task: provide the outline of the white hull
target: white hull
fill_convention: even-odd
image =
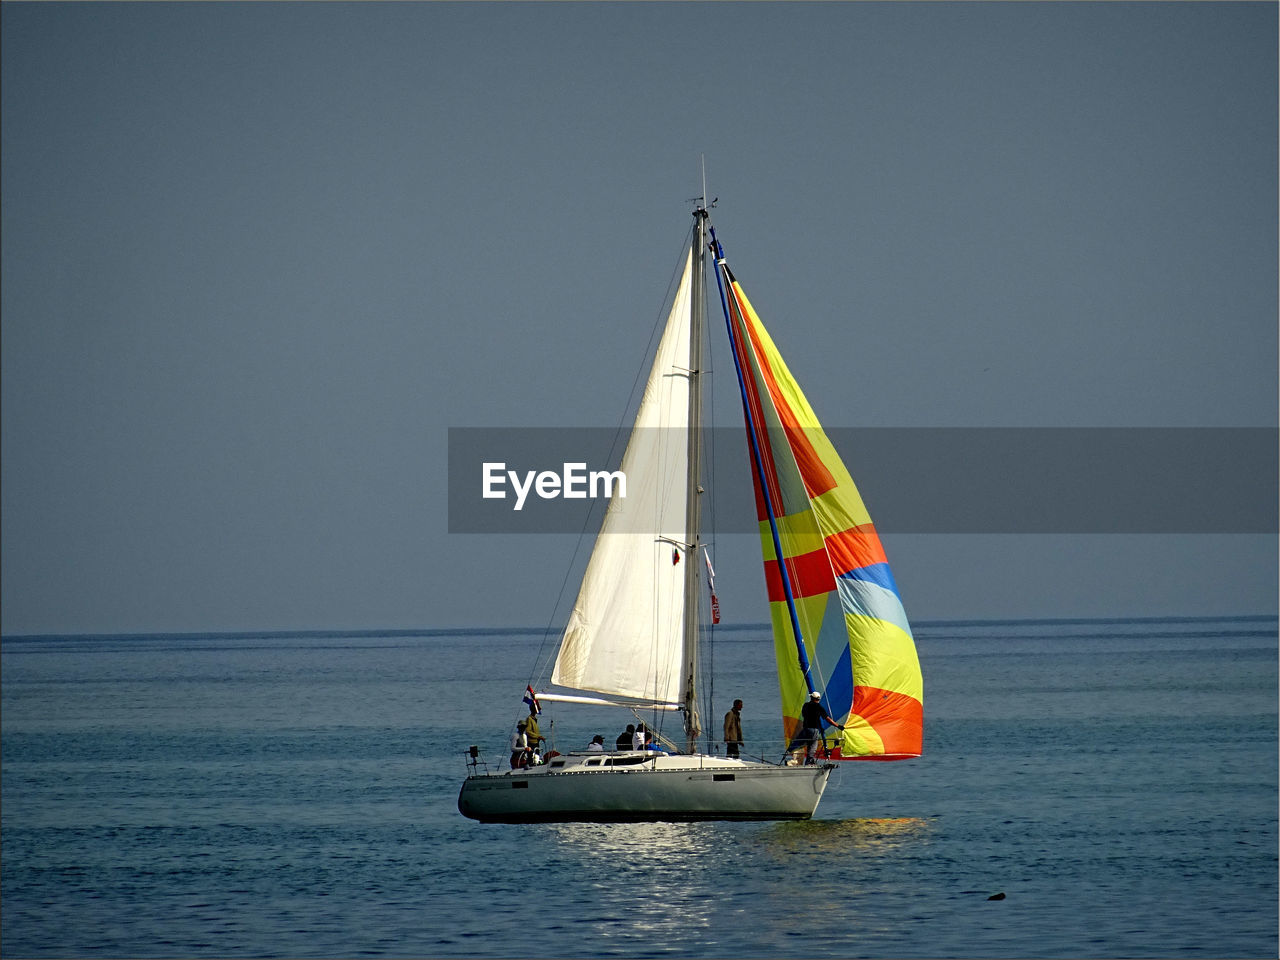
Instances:
[[[832,765],[782,766],[701,755],[674,756],[637,753],[572,754],[530,769],[469,776],[463,783],[457,803],[463,815],[484,822],[761,820],[810,819],[825,789]]]

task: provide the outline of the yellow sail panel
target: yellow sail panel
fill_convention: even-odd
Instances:
[[[799,514],[777,518],[776,523],[784,555],[795,556],[824,549],[825,541],[813,510],[807,509]],[[771,529],[767,520],[759,522],[759,530],[764,561],[777,560]]]
[[[790,742],[800,730],[799,705],[808,700],[809,690],[803,673],[799,667],[796,648],[792,635],[792,628],[789,609],[785,602],[774,602],[769,604],[783,714],[783,732],[786,744]],[[812,610],[807,599],[796,602],[802,629],[810,629],[816,633],[821,623],[821,613],[825,613],[826,599],[823,595],[821,612]]]

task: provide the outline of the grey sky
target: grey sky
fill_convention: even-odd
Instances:
[[[1277,8],[1274,3],[1036,4],[31,4],[3,3],[2,582],[4,633],[545,624],[569,561],[573,537],[450,536],[446,532],[446,429],[465,426],[610,426],[617,422],[679,251],[703,153],[727,255],[821,416],[833,426],[1276,426]],[[910,614],[928,617],[1261,613],[1277,609],[1274,536],[910,536],[885,538]],[[758,547],[747,537],[724,538],[718,551],[719,592],[729,620],[762,620]],[[736,416],[732,394],[717,395],[718,423]]]

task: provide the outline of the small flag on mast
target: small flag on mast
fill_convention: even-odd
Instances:
[[[526,694],[522,699],[529,707],[532,714],[541,714],[541,708],[536,696],[530,685],[526,689]]]
[[[708,583],[710,594],[710,601],[712,620],[713,625],[720,623],[720,612],[718,599],[715,593],[715,573],[710,560],[709,553],[704,546],[704,559],[708,573]]]

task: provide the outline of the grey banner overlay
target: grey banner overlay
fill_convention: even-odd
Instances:
[[[826,432],[848,466],[879,531],[887,533],[1215,533],[1276,534],[1280,485],[1279,431],[1271,428],[828,428]],[[583,473],[618,469],[625,438],[608,428],[450,428],[448,439],[448,528],[450,533],[576,533],[598,529],[604,506],[603,499],[543,499],[531,488],[519,512],[511,481],[504,482],[505,499],[482,498],[484,463],[503,463],[523,479],[528,471],[563,473],[564,463],[586,464]],[[726,427],[708,431],[706,487],[714,502],[704,506],[704,520],[720,533],[757,532],[744,430]]]

